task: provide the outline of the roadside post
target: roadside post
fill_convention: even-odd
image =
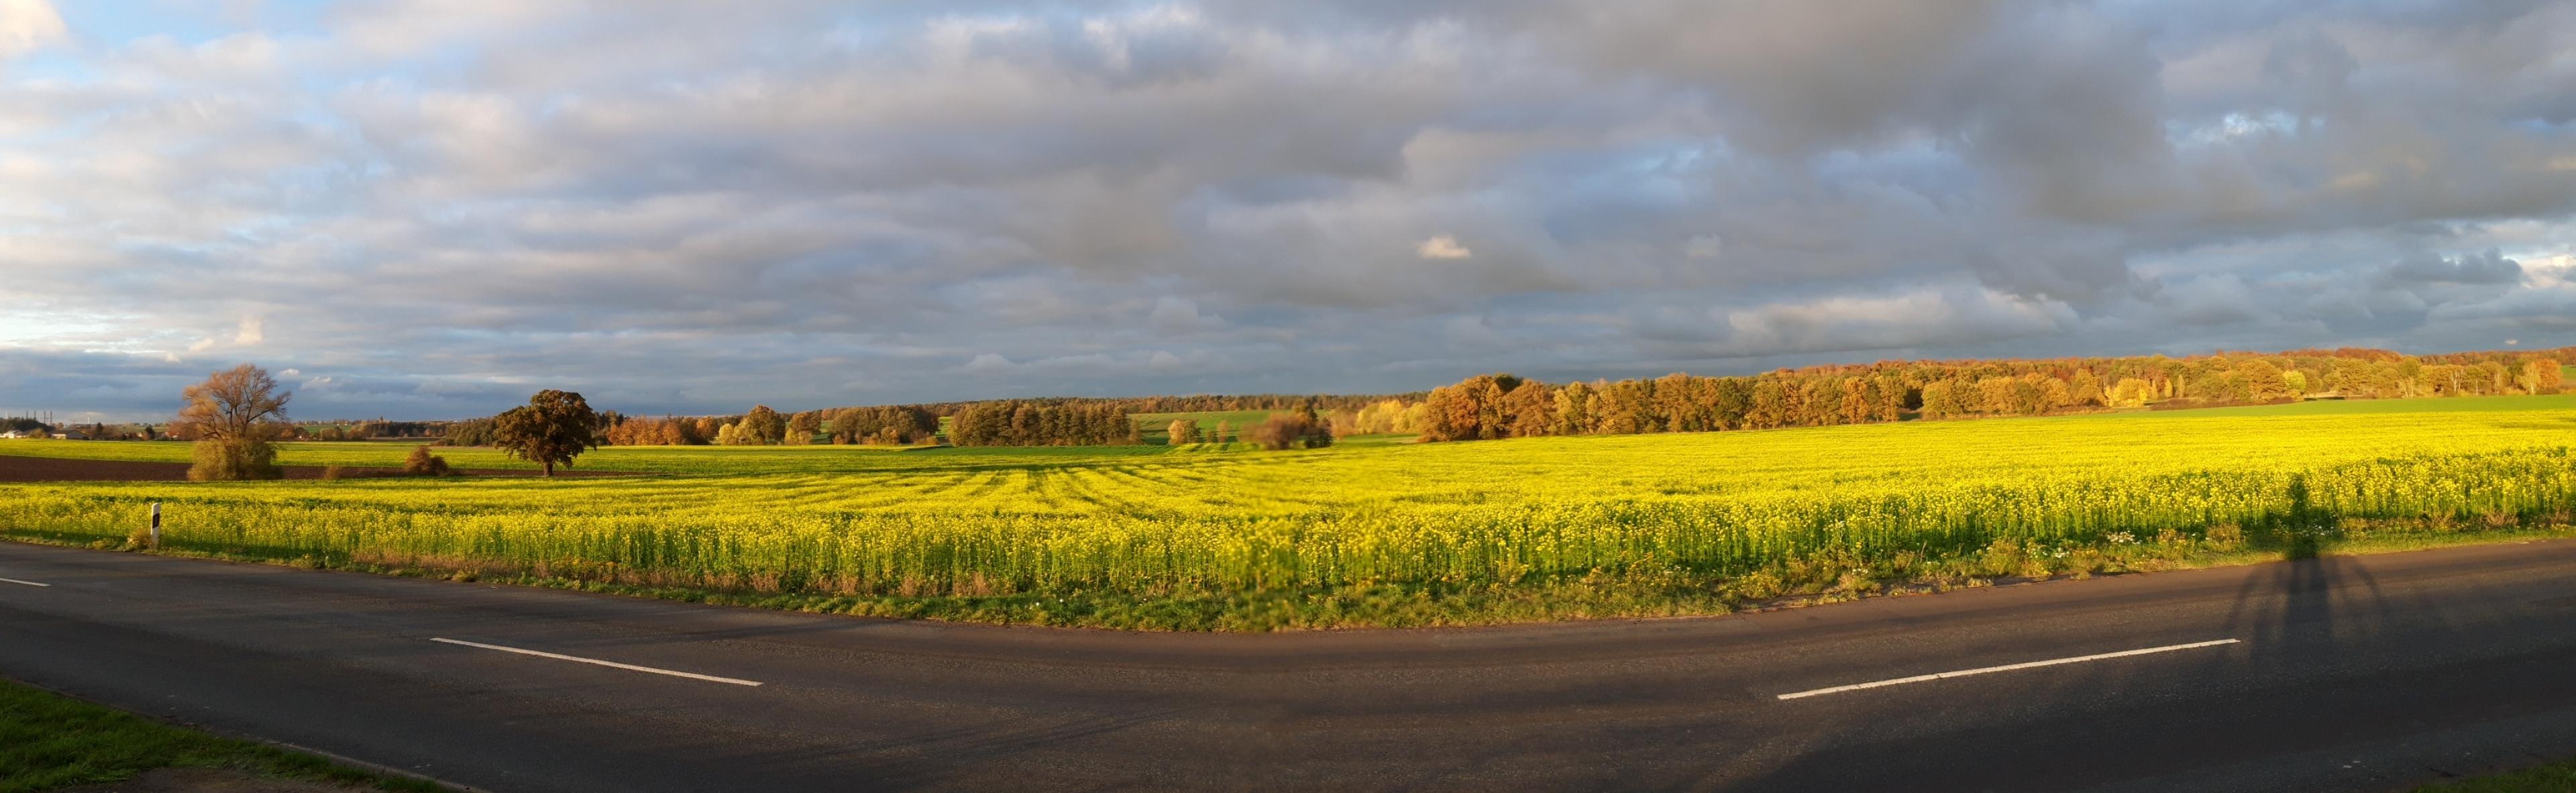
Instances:
[[[153,501],[150,508],[150,546],[157,550],[161,544],[160,538],[161,532],[162,515],[161,504]]]

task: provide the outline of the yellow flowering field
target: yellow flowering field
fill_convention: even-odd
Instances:
[[[1562,438],[1439,444],[1360,444],[1297,452],[968,450],[809,452],[813,471],[767,456],[737,472],[718,464],[661,466],[684,473],[589,479],[364,479],[296,482],[0,484],[0,530],[28,539],[102,545],[124,544],[151,501],[165,504],[167,548],[207,554],[750,600],[829,610],[1000,621],[1194,629],[1438,623],[1714,611],[1781,594],[1866,591],[1885,584],[2146,569],[2239,553],[2310,549],[2360,536],[2438,538],[2561,532],[2576,501],[2576,407],[2564,398],[2529,397],[2515,409],[2284,413],[2193,413],[1911,423],[1750,432]],[[619,449],[618,455],[692,455],[690,450]]]

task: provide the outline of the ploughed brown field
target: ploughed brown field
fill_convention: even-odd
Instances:
[[[93,460],[0,456],[0,482],[125,481],[185,481],[190,464],[184,463]],[[284,468],[286,479],[321,480],[325,469],[318,466],[289,466]],[[343,467],[342,474],[351,478],[400,475],[400,469]],[[473,476],[540,476],[542,471],[519,470],[472,469],[455,473]],[[630,476],[622,472],[558,470],[558,477]]]

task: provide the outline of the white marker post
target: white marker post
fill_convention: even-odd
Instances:
[[[161,503],[153,502],[150,508],[150,544],[152,548],[157,550],[161,544],[160,538],[162,518]]]

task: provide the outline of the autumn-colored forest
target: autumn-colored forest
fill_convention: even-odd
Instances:
[[[1715,431],[1883,422],[1903,419],[2019,415],[2124,407],[2170,408],[2272,403],[2307,398],[2400,398],[2557,392],[2562,387],[2560,362],[2576,357],[2576,348],[2529,352],[2488,352],[2409,356],[2383,350],[2346,348],[2275,353],[2227,353],[2181,358],[2163,356],[2034,360],[1922,361],[1812,367],[1740,377],[1697,377],[1678,373],[1660,378],[1553,385],[1504,375],[1481,376],[1435,390],[1419,406],[1406,406],[1386,423],[1387,431],[1419,431],[1426,440],[1462,440],[1533,436]],[[1379,405],[1381,416],[1395,406]]]
[[[1717,431],[2143,408],[2156,409],[2275,403],[2305,399],[2368,399],[2554,393],[2563,388],[2561,362],[2576,361],[2576,347],[2547,350],[2471,352],[2415,356],[2364,347],[2261,353],[2022,360],[1924,360],[1784,369],[1755,375],[1710,377],[1677,373],[1657,378],[1550,383],[1503,374],[1482,375],[1424,393],[1385,395],[1212,395],[1093,398],[1071,397],[849,407],[783,413],[763,405],[735,416],[645,418],[606,413],[601,437],[609,445],[751,445],[844,444],[996,446],[1122,445],[1144,442],[1135,414],[1262,411],[1325,416],[1333,436],[1397,433],[1435,442],[1541,436]],[[489,431],[487,419],[447,425],[447,443],[478,446]]]

